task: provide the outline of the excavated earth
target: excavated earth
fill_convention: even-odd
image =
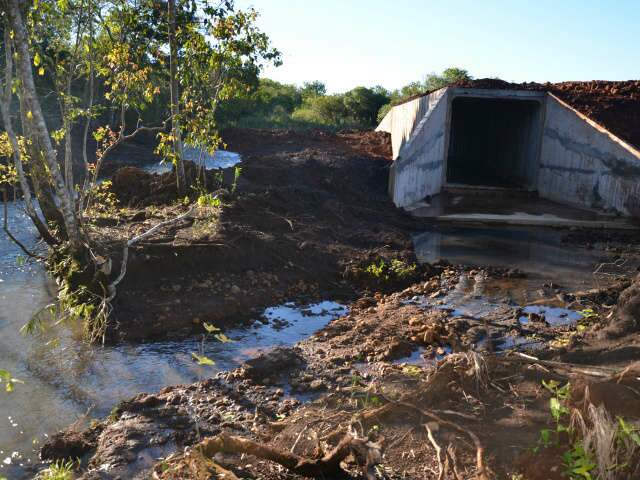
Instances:
[[[555,425],[549,409],[551,395],[541,381],[572,384],[565,408],[586,418],[591,404],[606,409],[610,418],[623,417],[631,426],[640,423],[640,340],[638,320],[640,309],[630,275],[617,275],[601,288],[576,292],[551,284],[537,285],[543,299],[527,308],[503,298],[503,293],[522,284],[526,275],[515,269],[453,265],[443,261],[410,268],[395,277],[378,276],[365,268],[383,259],[416,262],[410,234],[426,226],[394,209],[385,192],[390,150],[387,136],[373,133],[234,131],[224,134],[230,150],[243,154],[242,173],[235,192],[220,190],[221,206],[200,207],[190,220],[169,227],[136,249],[116,306],[118,324],[112,327],[112,338],[132,340],[201,331],[204,320],[224,327],[289,298],[303,303],[328,298],[343,300],[350,311],[294,346],[273,348],[232,371],[225,371],[193,384],[168,387],[156,393],[136,395],[115,407],[110,416],[83,429],[72,428],[53,436],[41,449],[43,459],[81,458],[78,474],[83,479],[151,478],[172,479],[304,479],[272,460],[285,458],[309,459],[324,468],[316,478],[462,479],[568,479],[562,456],[570,447],[566,435],[559,435],[558,444],[540,445],[541,432]],[[128,166],[115,174],[113,188],[126,212],[121,219],[101,218],[96,233],[138,232],[188,209],[175,199],[172,174],[154,176]],[[634,233],[575,231],[566,231],[565,241],[578,249],[606,249],[610,255],[637,254],[640,238]],[[638,450],[615,470],[615,479],[640,478]],[[254,441],[245,453],[231,447],[210,451],[211,437]],[[358,439],[337,465],[321,461],[341,440]],[[491,309],[474,312],[459,307],[456,301],[472,302],[491,297]]]
[[[290,299],[311,300],[322,298],[350,299],[364,286],[350,280],[359,268],[378,258],[399,258],[413,263],[414,257],[409,231],[415,223],[409,216],[395,209],[386,194],[386,181],[391,153],[389,136],[373,132],[332,134],[316,130],[308,133],[229,130],[223,135],[229,150],[243,154],[242,172],[233,195],[231,185],[216,192],[222,200],[222,206],[199,208],[189,220],[167,228],[132,249],[126,276],[120,287],[115,307],[117,321],[112,324],[109,337],[116,339],[139,340],[200,332],[203,321],[223,326],[249,318],[265,307]],[[111,240],[116,253],[121,248],[119,243],[163,220],[185,212],[187,208],[176,202],[174,174],[153,175],[131,166],[119,170],[113,177],[113,189],[121,205],[129,207],[116,218],[99,218],[96,229]],[[215,183],[214,172],[208,172],[208,182]]]

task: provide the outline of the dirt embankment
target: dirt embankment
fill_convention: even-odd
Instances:
[[[479,79],[457,83],[451,86],[467,88],[546,91],[555,95],[583,114],[597,122],[613,133],[636,147],[640,149],[640,80],[618,81],[604,81],[600,80],[586,81],[572,81],[556,83],[537,83],[533,82],[517,83],[512,83],[497,79]]]
[[[409,234],[416,221],[394,208],[385,191],[391,152],[389,136],[373,132],[329,133],[319,131],[305,132],[246,130],[230,130],[223,135],[229,150],[243,154],[242,171],[235,193],[219,190],[223,205],[197,208],[191,219],[166,229],[147,241],[141,242],[131,253],[127,274],[116,298],[113,336],[133,340],[200,331],[202,321],[224,326],[255,314],[255,310],[289,299],[352,298],[364,285],[346,281],[352,272],[380,258],[398,258],[411,263],[415,259]],[[101,219],[100,226],[126,238],[188,209],[175,202],[174,174],[151,175],[128,166],[114,175],[113,188],[122,205],[132,207],[118,219]]]

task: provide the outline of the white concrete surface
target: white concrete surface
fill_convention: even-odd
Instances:
[[[547,97],[546,116],[538,179],[538,191],[541,197],[562,203],[619,212],[625,215],[640,216],[640,153],[630,146],[552,95]]]
[[[529,134],[531,171],[539,196],[564,204],[592,208],[640,218],[640,152],[552,95],[543,92],[444,88],[431,94],[392,108],[376,130],[391,132],[394,160],[389,181],[389,192],[397,207],[404,207],[439,193],[446,184],[446,171],[453,99],[460,97],[474,97],[492,99],[533,100],[541,102],[539,125],[534,135]]]

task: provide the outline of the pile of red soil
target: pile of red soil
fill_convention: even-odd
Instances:
[[[451,86],[466,88],[545,91],[553,94],[580,112],[598,123],[617,136],[636,147],[640,147],[640,80],[620,81],[573,81],[557,83],[546,83],[542,84],[533,82],[513,83],[498,79],[491,79],[487,78],[460,82]],[[425,95],[432,92],[425,92]]]

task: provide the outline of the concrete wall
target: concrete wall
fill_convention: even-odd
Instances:
[[[429,95],[418,98],[394,107],[390,110],[376,129],[376,131],[382,131],[390,133],[392,137],[393,160],[397,159],[401,150],[409,139],[414,133],[417,126],[424,118],[427,113],[436,105],[447,89],[444,88]]]
[[[390,173],[389,192],[395,204],[400,207],[408,206],[421,200],[430,195],[438,194],[442,188],[447,117],[447,103],[446,99],[447,89],[442,89],[429,95],[392,109],[393,115],[391,125],[395,161],[392,166]],[[420,112],[424,112],[420,118],[415,116]]]
[[[543,106],[528,130],[522,134],[530,143],[528,155],[531,163],[526,171],[527,178],[537,178],[535,185],[540,196],[564,204],[613,211],[640,218],[640,152],[552,95],[541,92],[444,88],[431,94],[392,108],[376,130],[391,132],[394,162],[390,171],[389,192],[397,207],[405,207],[441,192],[445,179],[452,100],[459,97],[467,97],[538,100]],[[535,124],[544,126],[541,131]]]
[[[538,177],[538,191],[540,196],[560,203],[619,212],[625,215],[640,217],[640,152],[616,137],[602,127],[578,112],[549,93],[547,99],[546,114]]]

